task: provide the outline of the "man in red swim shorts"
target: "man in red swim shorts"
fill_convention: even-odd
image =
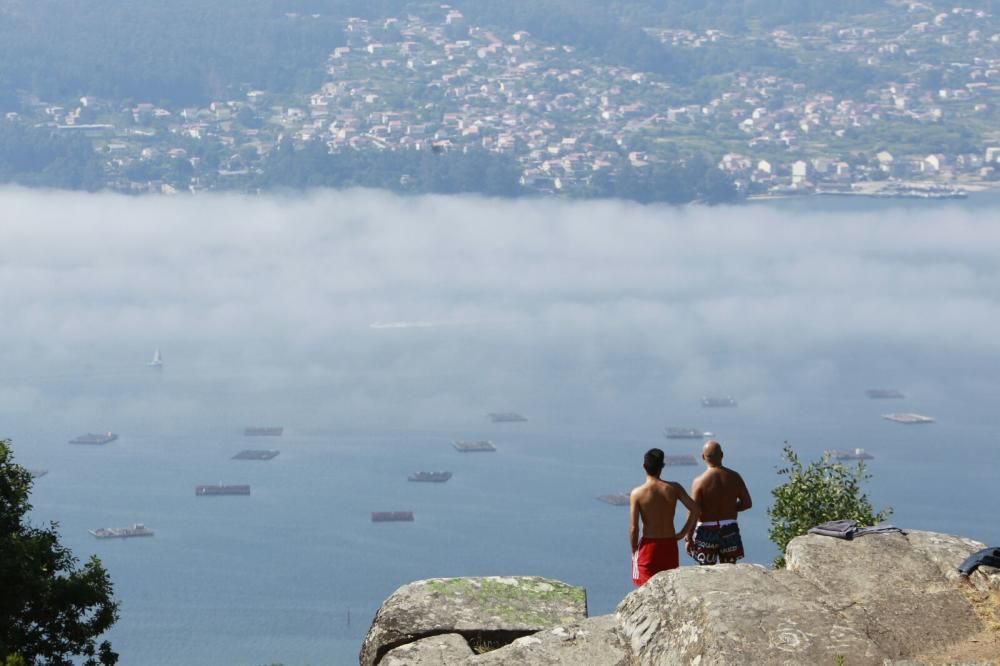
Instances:
[[[656,573],[678,567],[678,540],[685,538],[693,528],[699,516],[699,507],[680,484],[659,479],[664,465],[664,452],[655,447],[645,453],[643,464],[647,477],[644,484],[634,489],[630,495],[630,541],[632,553],[632,578],[635,586],[641,586]],[[675,511],[678,500],[688,509],[688,517],[683,529],[678,534],[674,528]],[[642,536],[640,540],[639,526],[641,518]]]

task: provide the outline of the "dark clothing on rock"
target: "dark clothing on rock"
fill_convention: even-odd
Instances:
[[[959,567],[959,571],[962,576],[968,576],[981,566],[987,566],[1000,568],[1000,547],[989,547],[976,552],[969,556]]]
[[[813,534],[851,540],[857,537],[874,534],[889,533],[895,532],[905,534],[903,530],[890,524],[883,523],[872,527],[858,527],[857,522],[853,520],[835,520],[823,523],[808,530],[808,533]]]

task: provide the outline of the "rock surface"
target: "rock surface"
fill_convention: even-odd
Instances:
[[[475,657],[467,661],[463,666],[507,666],[522,665],[543,666],[578,666],[591,664],[605,666],[626,666],[630,664],[628,649],[621,637],[616,619],[609,615],[587,619],[574,625],[553,627],[519,639],[504,647]]]
[[[405,644],[387,652],[379,663],[383,666],[452,666],[460,663],[475,655],[464,638],[458,634],[442,634],[435,636],[421,639],[414,642]]]
[[[519,638],[547,628],[574,623],[587,617],[586,591],[559,581],[536,577],[484,577],[421,580],[401,587],[382,604],[362,645],[360,666],[371,666],[380,663],[386,653],[398,646],[426,637],[447,633],[461,634],[471,646],[501,647]]]
[[[942,645],[957,642],[981,631],[982,627],[968,599],[957,583],[957,574],[950,581],[940,565],[950,559],[949,571],[955,569],[966,557],[934,548],[933,558],[926,555],[928,543],[921,541],[922,548],[914,548],[907,536],[894,533],[861,537],[849,542],[813,535],[799,537],[789,544],[786,555],[788,569],[814,584],[822,592],[816,596],[828,607],[841,609],[852,625],[862,630],[876,642],[888,658],[901,659],[914,657]]]
[[[945,534],[912,530],[907,532],[907,540],[914,549],[935,564],[947,580],[957,582],[960,578],[956,567],[969,556],[985,547],[983,543],[966,538]],[[1000,569],[989,567],[980,567],[968,579],[977,590],[984,592],[991,590],[1000,590]]]
[[[788,571],[769,571],[756,565],[739,564],[710,567],[688,567],[656,575],[646,585],[632,593],[619,605],[616,615],[635,661],[642,664],[698,664],[703,665],[756,664],[835,664],[840,656],[851,655],[851,664],[882,664],[883,654],[877,645],[843,615],[815,600],[820,592],[806,580]]]
[[[361,664],[497,666],[511,664],[614,666],[689,664],[700,666],[738,664],[848,664],[854,665],[1000,664],[1000,570],[983,566],[967,580],[958,575],[957,566],[984,544],[956,536],[915,531],[862,536],[852,541],[809,535],[792,540],[786,552],[787,570],[774,571],[752,564],[687,567],[659,574],[623,600],[613,615],[587,619],[584,590],[542,578],[433,579],[404,586],[389,598],[377,615],[362,650]]]

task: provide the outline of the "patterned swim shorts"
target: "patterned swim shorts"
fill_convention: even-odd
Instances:
[[[713,565],[717,563],[735,563],[745,555],[738,525],[735,521],[730,522],[726,521],[701,523],[696,526],[692,540],[686,547],[687,553],[701,565]]]

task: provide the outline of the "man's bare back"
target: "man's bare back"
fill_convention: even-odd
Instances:
[[[742,477],[736,472],[721,465],[717,467],[710,467],[692,482],[692,496],[701,509],[701,521],[719,521],[736,519],[738,512],[751,508],[751,498]]]
[[[630,497],[630,511],[631,525],[630,532],[632,551],[635,552],[639,544],[639,524],[641,519],[642,527],[642,538],[684,538],[693,527],[697,516],[697,505],[680,484],[649,476],[646,482],[632,490]],[[680,533],[676,532],[674,523],[677,503],[679,501],[689,510],[689,519]]]
[[[634,503],[642,521],[642,535],[651,538],[664,538],[676,536],[674,522],[677,501],[680,493],[687,494],[679,484],[658,479],[648,479],[645,483],[632,490],[630,500]]]

